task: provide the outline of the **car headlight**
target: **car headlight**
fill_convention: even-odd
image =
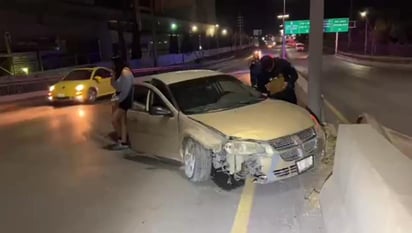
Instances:
[[[78,85],[75,87],[76,91],[82,91],[84,89],[84,85],[80,84],[81,85]]]
[[[51,86],[49,87],[49,91],[52,92],[55,88],[54,84],[53,86]]]
[[[311,114],[311,117],[314,123],[314,127],[318,141],[319,145],[323,147],[324,147],[325,139],[326,141],[326,136],[325,131],[324,131],[322,126],[318,120],[315,116]]]
[[[245,141],[230,141],[224,145],[224,148],[226,152],[230,154],[243,155],[248,155],[265,153],[266,151],[265,147],[258,143]]]

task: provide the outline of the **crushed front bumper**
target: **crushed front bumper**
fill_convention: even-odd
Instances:
[[[274,156],[271,158],[259,158],[261,166],[261,168],[259,172],[249,175],[255,183],[265,184],[293,177],[308,171],[313,168],[316,160],[315,157],[317,155],[311,155],[302,159],[308,159],[312,158],[313,165],[300,170],[298,168],[297,162],[301,160],[301,159],[294,161],[289,162],[283,161],[279,156]]]
[[[317,165],[324,150],[324,142],[323,138],[315,137],[304,142],[292,147],[288,147],[287,149],[277,150],[272,154],[244,156],[230,155],[226,155],[227,160],[232,168],[231,173],[240,178],[251,178],[254,182],[263,184],[270,183],[292,177],[308,171]],[[303,162],[305,166],[301,166]],[[309,159],[310,164],[307,163]]]

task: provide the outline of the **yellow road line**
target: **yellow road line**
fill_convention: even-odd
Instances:
[[[246,233],[248,232],[248,228],[250,217],[251,212],[253,205],[254,196],[256,185],[249,180],[248,179],[245,183],[238,206],[235,218],[232,227],[231,233]]]
[[[350,121],[336,108],[327,100],[325,99],[323,99],[324,103],[326,106],[327,107],[331,110],[333,114],[335,114],[338,119],[343,123],[346,124],[350,124]]]

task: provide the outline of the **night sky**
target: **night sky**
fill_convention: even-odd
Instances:
[[[252,29],[259,28],[265,30],[266,33],[269,33],[277,28],[278,22],[275,16],[283,12],[283,0],[216,0],[217,10],[217,16],[219,21],[230,26],[235,26],[236,15],[240,13],[244,16],[246,30],[250,32]],[[358,12],[368,7],[371,7],[377,9],[394,9],[407,17],[411,17],[412,13],[410,0],[353,0],[353,13],[355,18]],[[325,0],[325,18],[344,17],[348,17],[350,10],[350,0]],[[309,19],[309,10],[310,0],[286,0],[286,12],[290,14],[292,20],[297,19]]]

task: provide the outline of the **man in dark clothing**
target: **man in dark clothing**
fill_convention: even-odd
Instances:
[[[297,104],[297,98],[295,92],[295,84],[298,78],[297,72],[295,69],[287,60],[279,58],[273,58],[269,56],[263,56],[260,63],[261,71],[259,75],[256,76],[258,77],[257,84],[257,89],[264,93],[270,94],[266,88],[266,84],[268,84],[272,79],[277,77],[281,75],[285,78],[286,86],[284,90],[269,97],[282,100],[295,104]]]
[[[258,77],[260,74],[262,69],[260,64],[260,60],[253,60],[249,68],[250,68],[250,74],[251,80],[250,78],[251,85],[252,87],[257,88]]]

